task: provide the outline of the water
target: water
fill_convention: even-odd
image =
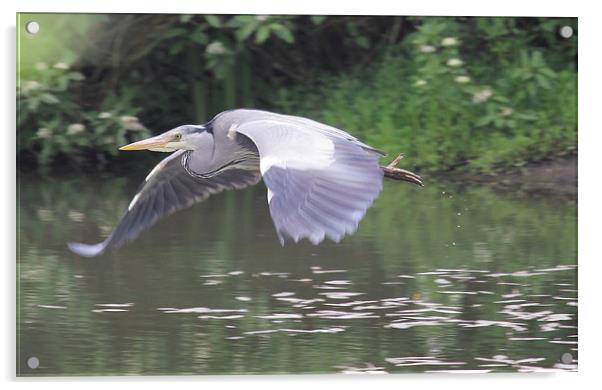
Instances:
[[[338,244],[328,242],[316,247],[306,242],[280,247],[270,219],[263,185],[241,191],[224,193],[168,218],[119,251],[94,259],[82,259],[66,251],[66,241],[96,242],[110,232],[144,174],[135,177],[63,178],[21,177],[19,201],[17,365],[18,375],[215,374],[269,373],[343,373],[474,372],[577,370],[577,346],[576,202],[572,199],[499,192],[487,187],[429,183],[423,188],[387,181],[383,192],[361,223],[357,233]],[[29,369],[27,361],[39,364]]]

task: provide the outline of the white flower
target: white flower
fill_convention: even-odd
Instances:
[[[36,133],[37,137],[42,138],[50,138],[52,135],[52,130],[51,130],[47,128],[40,128]]]
[[[129,130],[136,131],[145,129],[143,125],[140,123],[138,118],[134,116],[121,116],[120,118],[121,124],[124,129]]]
[[[85,126],[83,124],[79,123],[72,123],[74,124],[70,124],[67,129],[67,134],[70,135],[74,135],[82,132],[85,130]]]
[[[123,127],[127,127],[127,125],[134,123],[138,123],[139,121],[139,119],[137,117],[133,116],[121,116],[120,118],[121,124],[122,122]]]
[[[57,69],[66,70],[70,69],[69,68],[69,65],[65,63],[61,62],[57,63],[56,63],[53,67]]]
[[[37,70],[42,71],[48,69],[48,65],[45,63],[41,62],[36,64],[35,67]]]
[[[208,54],[219,55],[225,53],[225,49],[224,44],[218,41],[214,41],[207,46],[206,51]]]
[[[493,94],[493,92],[489,89],[484,89],[484,90],[477,92],[473,95],[472,101],[475,103],[482,103],[488,100]]]
[[[106,119],[112,117],[112,113],[108,112],[102,112],[98,114],[98,118],[102,119]]]
[[[269,16],[267,15],[256,15],[256,20],[260,22],[264,22],[268,20],[269,18]]]
[[[29,92],[34,90],[39,89],[42,87],[42,84],[37,81],[31,80],[29,81],[25,81],[23,84],[22,91],[25,93],[29,93]]]
[[[509,107],[502,107],[500,111],[500,116],[508,116],[512,115],[513,111],[513,109]]]
[[[421,79],[417,80],[413,85],[418,87],[426,85],[428,83],[425,81],[426,80]]]
[[[431,53],[435,51],[437,49],[433,46],[429,45],[423,45],[419,47],[419,51],[422,53]]]
[[[456,38],[452,37],[446,37],[441,41],[441,45],[445,47],[448,47],[455,46],[458,44],[458,40]]]
[[[470,77],[462,75],[455,77],[455,81],[458,83],[467,83],[471,81]]]
[[[450,58],[446,63],[448,66],[453,67],[458,67],[462,65],[463,65],[463,61],[457,58]]]

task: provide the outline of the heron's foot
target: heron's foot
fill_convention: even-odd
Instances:
[[[391,178],[392,179],[406,181],[420,186],[424,186],[421,176],[405,169],[397,168],[398,163],[404,158],[403,154],[401,154],[390,163],[386,166],[380,167],[383,169],[385,177]]]

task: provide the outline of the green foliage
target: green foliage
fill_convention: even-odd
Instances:
[[[138,139],[148,136],[149,132],[139,122],[137,118],[133,116],[138,110],[131,105],[131,94],[113,95],[105,99],[99,110],[84,110],[74,98],[74,84],[84,81],[84,77],[81,73],[70,70],[70,66],[65,63],[58,63],[51,67],[44,63],[37,63],[35,80],[24,80],[19,83],[17,90],[17,102],[19,109],[17,119],[19,129],[18,136],[18,151],[29,150],[34,152],[40,166],[62,156],[76,161],[92,155],[103,161],[107,155],[115,155],[119,145],[123,145],[130,139]]]
[[[194,48],[204,55],[204,63],[207,70],[211,71],[219,81],[231,76],[229,70],[235,66],[236,59],[246,50],[245,43],[252,41],[258,45],[262,45],[269,39],[279,39],[289,44],[293,44],[295,40],[292,32],[291,17],[285,16],[250,15],[205,15],[201,16],[184,15],[180,16],[180,23],[169,29],[163,36],[165,42],[169,47],[168,51],[171,56],[178,55],[187,48]]]
[[[34,69],[36,37],[20,37],[21,55],[19,101],[19,152],[35,153],[43,165],[58,156],[78,158],[81,154],[110,157],[118,143],[144,134],[123,128],[119,117],[137,115],[159,132],[187,122],[205,122],[218,112],[235,107],[256,107],[311,117],[340,127],[393,155],[404,152],[411,167],[432,171],[459,168],[488,172],[576,150],[576,69],[577,37],[562,39],[557,31],[567,24],[577,31],[576,19],[560,18],[375,17],[260,15],[186,15],[116,15],[84,19],[77,25],[82,44],[72,44],[64,55],[78,72],[51,68],[43,71]],[[70,124],[82,123],[87,130],[75,138],[63,134]],[[60,15],[61,25],[66,26],[70,16]],[[111,112],[111,119],[98,117],[103,112]],[[51,129],[52,138],[44,131],[37,135],[39,129]],[[32,66],[23,70],[25,61]]]
[[[416,31],[408,36],[400,45],[351,77],[345,76],[325,78],[318,92],[301,87],[293,90],[281,89],[275,104],[284,111],[301,113],[346,129],[370,143],[395,155],[403,151],[411,160],[410,165],[425,170],[445,170],[459,167],[490,173],[500,168],[522,165],[526,162],[575,151],[576,142],[576,72],[569,58],[555,55],[561,42],[555,42],[553,47],[534,47],[529,44],[529,38],[538,27],[529,30],[507,27],[506,22],[514,20],[505,18],[477,18],[466,21],[449,18],[418,18]],[[481,30],[479,50],[463,43],[470,41],[475,27]],[[508,45],[508,39],[525,43]],[[483,50],[482,45],[491,46],[494,50]],[[503,35],[505,41],[498,43]]]

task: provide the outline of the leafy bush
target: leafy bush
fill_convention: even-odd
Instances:
[[[366,69],[347,76],[325,78],[319,91],[301,88],[280,90],[276,105],[284,111],[302,113],[348,130],[371,144],[395,155],[402,150],[411,160],[411,165],[426,170],[445,170],[459,167],[486,172],[573,151],[576,145],[576,72],[573,64],[567,61],[565,56],[553,56],[563,42],[554,42],[555,48],[529,45],[531,30],[509,29],[517,20],[506,18],[477,18],[464,21],[448,18],[421,18],[416,20],[418,29],[406,38],[401,45],[385,54]],[[475,27],[480,33],[478,50],[464,43],[473,36]]]
[[[80,161],[91,156],[102,162],[107,156],[116,154],[117,146],[122,145],[129,140],[136,140],[149,136],[150,132],[132,115],[140,111],[131,104],[131,96],[127,94],[109,96],[98,110],[87,110],[79,104],[76,98],[76,83],[84,81],[84,77],[80,72],[72,71],[67,63],[58,63],[50,67],[44,63],[37,63],[35,79],[22,81],[18,84],[17,93],[18,114],[17,119],[18,129],[18,151],[29,150],[35,154],[38,164],[43,166],[60,157],[65,157],[69,160]]]
[[[141,15],[63,16],[62,32],[72,25],[67,18],[75,18],[82,23],[75,35],[89,38],[71,46],[75,72],[64,66],[42,67],[24,75],[18,91],[19,119],[19,152],[34,153],[43,166],[55,158],[80,159],[87,155],[102,160],[115,153],[117,144],[149,134],[132,116],[137,114],[156,129],[167,129],[184,123],[205,122],[218,112],[235,107],[256,107],[311,117],[344,128],[373,145],[394,154],[405,152],[410,166],[433,171],[460,168],[488,172],[564,153],[572,153],[576,146],[576,71],[577,37],[563,39],[557,31],[566,24],[577,30],[575,18],[509,18],[246,15]],[[28,49],[30,64],[41,51]],[[22,46],[35,41],[22,39]]]

